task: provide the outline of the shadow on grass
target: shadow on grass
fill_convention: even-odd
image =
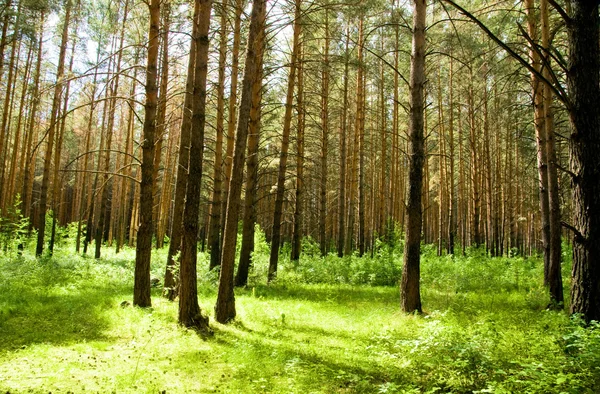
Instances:
[[[245,289],[236,290],[241,294],[248,295],[252,294],[257,297],[263,297],[271,299],[294,299],[299,301],[320,302],[329,302],[338,304],[357,303],[399,303],[399,297],[398,289],[395,287],[375,287],[340,285],[305,285],[301,286],[284,284],[266,285],[256,285],[255,290]]]
[[[324,335],[324,331],[309,326],[301,327],[296,326],[283,328],[276,337],[265,332],[257,331],[253,332],[230,330],[221,330],[217,328],[213,342],[233,353],[244,343],[244,358],[238,366],[241,372],[239,378],[250,375],[248,369],[261,368],[256,373],[269,377],[269,369],[273,369],[271,374],[295,380],[305,388],[311,387],[323,390],[329,389],[335,391],[348,388],[362,384],[370,387],[373,393],[374,387],[391,381],[405,385],[410,384],[410,377],[406,375],[406,371],[394,364],[383,365],[367,357],[367,353],[353,353],[351,349],[346,352],[341,348],[324,348],[320,346],[306,343],[304,339],[294,340],[298,333],[307,334],[315,338]],[[342,337],[346,342],[348,338],[342,333],[327,332],[325,335]],[[300,335],[301,339],[307,336]]]
[[[87,341],[108,339],[104,333],[109,326],[110,319],[106,312],[111,308],[117,307],[116,297],[126,297],[132,291],[127,287],[108,284],[104,286],[87,286],[66,291],[60,288],[50,287],[43,289],[35,289],[27,287],[13,288],[6,286],[2,286],[2,290],[6,291],[8,287],[9,293],[0,294],[0,331],[2,338],[0,342],[0,352],[21,348],[34,344],[69,344]],[[13,293],[18,290],[18,294]]]

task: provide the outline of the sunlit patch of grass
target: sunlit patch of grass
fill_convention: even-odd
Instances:
[[[562,312],[545,311],[546,291],[537,285],[535,262],[483,262],[493,276],[480,280],[481,260],[461,261],[425,257],[422,293],[425,313],[419,316],[400,313],[398,287],[348,284],[303,284],[285,273],[270,287],[254,280],[248,288],[236,290],[237,320],[225,326],[212,321],[215,298],[214,274],[200,268],[200,306],[210,316],[215,335],[206,339],[177,325],[177,304],[160,298],[160,288],[153,289],[153,308],[120,307],[122,300],[131,301],[134,253],[129,249],[117,254],[107,250],[101,260],[72,255],[60,248],[52,259],[0,258],[0,392],[78,392],[257,393],[354,393],[487,392],[592,393],[599,389],[600,329],[583,327]],[[161,278],[164,268],[164,250],[153,257],[152,274]],[[313,258],[300,261],[304,265],[327,263]],[[519,267],[519,288],[514,284],[514,267]]]

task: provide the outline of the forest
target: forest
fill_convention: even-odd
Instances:
[[[600,0],[349,0],[0,0],[0,392],[305,393],[593,393],[600,392],[600,155]]]

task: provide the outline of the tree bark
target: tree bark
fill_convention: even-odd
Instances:
[[[227,8],[227,0],[224,0],[221,6],[220,31],[219,58],[219,62],[217,92],[217,107],[215,155],[213,178],[213,190],[212,201],[210,209],[210,224],[208,238],[208,243],[211,253],[210,269],[216,266],[220,263],[221,232],[221,221],[223,178],[223,145],[224,123],[224,102],[225,72],[227,56],[228,27]]]
[[[568,89],[570,93],[571,109],[570,116],[572,131],[569,146],[571,160],[570,167],[573,174],[572,185],[574,212],[573,264],[570,312],[581,314],[587,321],[600,320],[600,247],[600,163],[597,156],[600,151],[600,114],[597,105],[600,100],[600,75],[599,24],[598,5],[596,1],[571,0],[571,20],[568,25],[569,49],[570,54],[567,75]]]
[[[134,295],[133,304],[142,307],[151,307],[150,282],[150,263],[152,244],[152,209],[153,199],[152,192],[156,125],[157,95],[158,91],[157,84],[157,64],[160,34],[159,30],[160,12],[160,0],[151,0],[149,4],[150,22],[148,41],[148,52],[146,72],[146,92],[145,113],[143,129],[141,176],[139,204],[140,216],[139,227],[137,235],[134,286]]]
[[[49,129],[46,136],[47,142],[47,146],[44,158],[44,166],[40,191],[39,210],[39,225],[36,249],[36,256],[41,256],[44,248],[45,224],[48,195],[48,191],[50,180],[50,168],[52,164],[52,155],[59,110],[62,87],[67,46],[69,36],[68,31],[71,12],[71,1],[68,0],[66,5],[61,42],[57,72],[56,82],[54,92]]]
[[[194,39],[196,43],[196,53],[194,77],[193,104],[189,172],[183,219],[183,235],[180,261],[179,322],[183,326],[196,328],[202,331],[209,331],[208,318],[201,315],[197,297],[197,259],[198,225],[203,164],[204,142],[204,136],[206,120],[206,84],[208,69],[209,31],[212,0],[196,0],[196,5],[199,9],[198,19],[194,21],[198,26],[198,32]]]
[[[344,72],[343,105],[342,112],[342,118],[340,130],[340,173],[339,196],[338,240],[337,251],[338,257],[343,257],[345,249],[345,237],[346,231],[345,227],[346,209],[346,171],[347,151],[346,147],[347,123],[348,93],[349,61],[348,56],[345,55]],[[349,30],[346,31],[345,52],[343,52],[347,55],[350,40],[349,35]]]
[[[292,112],[295,81],[296,79],[297,62],[300,43],[301,26],[300,22],[301,12],[300,5],[302,0],[296,0],[296,7],[294,23],[293,46],[290,62],[290,72],[288,77],[287,92],[282,135],[282,143],[280,153],[273,221],[268,277],[268,282],[274,280],[276,276],[279,256],[279,252],[281,237],[281,220],[283,212],[283,207],[285,187],[285,177],[286,173]]]
[[[262,70],[263,59],[261,53],[258,57],[259,65],[258,64],[259,76],[254,83],[252,90],[252,104],[250,112],[250,117],[248,141],[248,150],[246,162],[246,188],[245,192],[242,242],[239,261],[238,268],[235,278],[235,286],[240,287],[247,285],[249,271],[252,261],[252,254],[254,247],[255,226],[257,215],[256,203],[257,197],[258,175],[258,154],[259,152],[261,105],[263,83]],[[264,26],[259,27],[259,35],[257,39],[261,46],[258,50],[264,52]]]
[[[260,60],[262,44],[256,41],[266,17],[266,0],[255,0],[252,7],[251,18],[248,39],[248,44],[242,88],[234,153],[232,177],[230,183],[227,205],[224,234],[218,294],[215,309],[215,319],[221,323],[227,323],[236,317],[233,276],[237,234],[238,218],[240,207],[244,160],[246,148],[252,97],[252,88],[260,73]]]
[[[186,86],[180,135],[177,171],[173,209],[173,213],[169,247],[166,265],[163,295],[171,301],[177,297],[178,293],[178,277],[176,274],[176,264],[174,259],[181,249],[182,229],[183,216],[186,192],[188,180],[188,170],[189,166],[192,119],[192,107],[194,83],[194,78],[196,54],[196,44],[193,38],[190,43],[187,71]],[[193,18],[192,37],[198,36],[198,23],[196,23],[200,9],[200,5],[196,2]]]
[[[420,285],[420,251],[422,216],[422,207],[421,196],[423,181],[423,163],[425,158],[424,145],[424,114],[423,95],[425,79],[425,34],[426,0],[413,0],[413,34],[410,79],[410,91],[409,156],[409,186],[408,201],[406,213],[407,220],[401,289],[401,304],[403,312],[421,312]]]

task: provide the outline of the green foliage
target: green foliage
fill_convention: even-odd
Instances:
[[[4,251],[10,251],[12,252],[20,248],[23,248],[25,243],[30,239],[27,236],[29,225],[29,220],[22,215],[21,208],[22,201],[19,194],[16,195],[14,205],[8,208],[6,216],[0,218],[0,243]]]
[[[541,260],[518,258],[487,258],[482,251],[470,250],[467,257],[450,256],[436,257],[434,248],[424,247],[422,262],[422,297],[426,312],[421,316],[400,314],[397,282],[402,260],[396,249],[381,246],[372,257],[320,258],[314,242],[306,240],[300,262],[294,266],[284,254],[277,283],[265,285],[269,249],[262,232],[255,232],[254,268],[248,289],[236,289],[237,321],[225,326],[211,321],[216,337],[206,340],[176,325],[177,305],[160,297],[160,288],[153,289],[152,309],[121,307],[121,301],[131,300],[135,250],[126,248],[118,254],[106,249],[101,260],[73,254],[70,236],[52,257],[36,259],[27,247],[22,255],[0,254],[0,391],[18,392],[31,391],[169,392],[376,393],[592,393],[600,391],[600,323],[586,324],[577,317],[570,318],[563,312],[547,311],[547,293],[541,284]],[[198,253],[199,301],[204,313],[212,314],[216,293],[219,270],[208,271],[209,255]],[[153,251],[151,275],[162,279],[166,250]]]

